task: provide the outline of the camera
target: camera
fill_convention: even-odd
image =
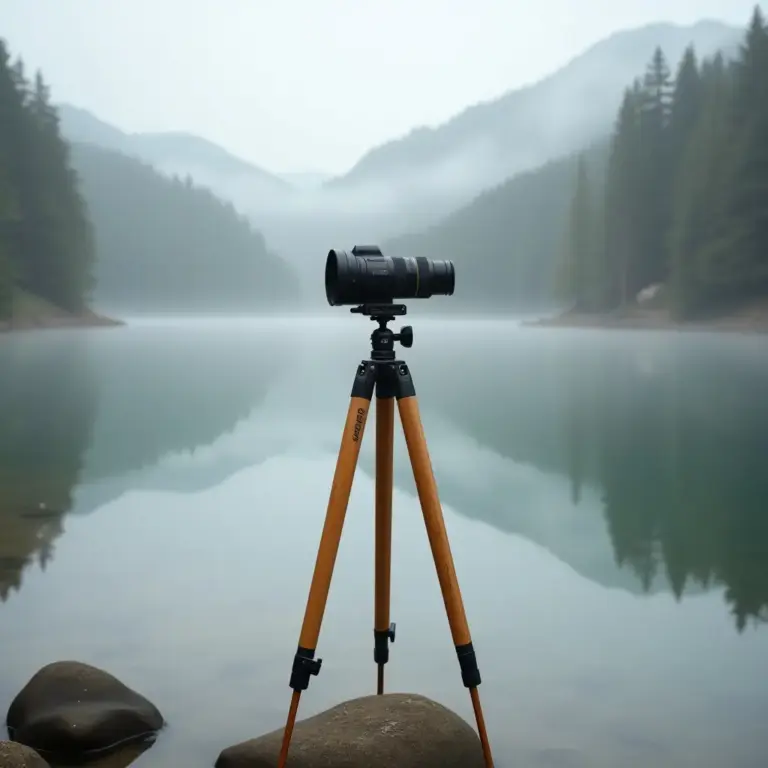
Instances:
[[[325,268],[325,287],[328,303],[332,306],[383,303],[389,303],[397,299],[414,299],[429,298],[434,295],[452,295],[454,291],[455,273],[453,262],[446,260],[434,260],[424,257],[409,258],[384,256],[378,246],[365,246],[355,245],[351,251],[329,250]]]

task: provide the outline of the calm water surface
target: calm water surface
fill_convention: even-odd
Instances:
[[[548,768],[764,766],[768,757],[768,681],[768,344],[765,339],[729,336],[525,329],[511,322],[441,322],[417,319],[411,363],[483,680],[481,692],[498,765]],[[283,725],[290,695],[288,682],[355,367],[367,354],[370,323],[347,316],[335,321],[145,321],[120,329],[22,334],[0,340],[0,710],[39,666],[68,657],[105,667],[156,702],[170,723],[154,747],[132,764],[137,768],[211,765],[224,746]],[[461,682],[402,438],[397,433],[392,616],[399,630],[387,671],[388,689],[423,692],[473,720],[469,698]],[[373,423],[369,423],[320,641],[323,671],[303,696],[301,717],[373,690]]]

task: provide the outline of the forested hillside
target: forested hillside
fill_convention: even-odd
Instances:
[[[56,111],[51,105],[48,88],[39,72],[29,81],[19,60],[13,63],[6,45],[0,39],[0,321],[11,315],[19,289],[31,293],[68,312],[79,313],[86,308],[95,253],[92,232],[85,204],[78,189],[76,175],[70,166],[68,148],[59,133]]]
[[[280,258],[269,252],[261,234],[229,204],[189,182],[165,177],[139,161],[116,152],[85,145],[70,146],[61,136],[57,110],[53,107],[41,73],[27,80],[20,60],[13,63],[6,45],[0,40],[0,322],[19,315],[19,306],[31,304],[30,294],[46,301],[34,305],[77,315],[84,312],[91,298],[95,303],[121,309],[174,310],[258,310],[275,308],[296,297],[299,289],[294,273]]]
[[[456,294],[450,300],[451,307],[518,307],[552,299],[558,256],[564,249],[562,222],[567,216],[573,189],[574,170],[578,159],[575,155],[551,162],[533,171],[515,176],[507,182],[478,196],[472,203],[441,223],[423,232],[394,239],[384,244],[384,252],[390,255],[415,256],[454,260],[457,272]],[[587,161],[596,174],[602,174],[607,160],[607,142],[599,142],[586,153]]]
[[[578,311],[607,312],[634,302],[638,292],[651,285],[666,285],[665,301],[680,320],[729,311],[768,294],[768,45],[768,30],[760,10],[756,9],[737,57],[729,63],[720,54],[698,63],[695,51],[689,48],[675,77],[671,77],[663,52],[658,48],[643,79],[635,81],[626,91],[612,139],[609,163],[605,174],[591,172],[580,162],[569,218],[569,242],[563,272],[563,286]]]
[[[394,239],[384,245],[390,254],[453,259],[457,269],[457,286],[450,306],[508,310],[566,300],[582,311],[607,311],[635,301],[638,292],[649,285],[668,282],[667,296],[679,318],[723,309],[765,292],[768,246],[763,233],[768,217],[768,88],[765,46],[768,33],[762,16],[757,9],[741,47],[730,61],[720,53],[698,63],[695,49],[689,47],[673,79],[663,49],[650,50],[647,73],[628,86],[612,132],[608,125],[605,138],[583,152],[551,162],[479,195],[472,203],[425,232]]]
[[[93,221],[98,259],[96,267],[96,301],[107,306],[146,310],[250,310],[274,308],[295,297],[298,289],[295,276],[287,264],[268,250],[261,234],[229,203],[221,201],[208,190],[194,185],[191,181],[165,177],[140,161],[120,153],[83,144],[74,144],[72,150],[73,164],[81,179],[81,187]]]

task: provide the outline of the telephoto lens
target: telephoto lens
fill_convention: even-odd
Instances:
[[[384,256],[378,246],[354,246],[351,251],[330,250],[327,257],[325,271],[325,286],[328,303],[332,306],[352,305],[391,302],[395,300],[429,298],[434,295],[452,295],[454,291],[455,273],[453,262],[446,260],[434,260],[424,257],[408,258]]]

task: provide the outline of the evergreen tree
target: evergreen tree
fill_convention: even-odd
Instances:
[[[607,259],[606,240],[606,204],[604,180],[599,177],[595,180],[592,188],[590,234],[591,238],[590,279],[587,294],[587,301],[588,309],[593,312],[603,312],[611,308],[611,288],[609,264]]]
[[[7,317],[11,314],[13,295],[13,289],[16,276],[10,246],[10,235],[15,222],[15,210],[13,192],[7,174],[7,169],[0,167],[0,321]]]
[[[29,237],[34,244],[30,252],[30,261],[27,279],[31,290],[55,304],[73,312],[82,310],[91,285],[91,270],[94,260],[93,241],[85,205],[78,190],[78,181],[69,163],[68,149],[59,132],[58,115],[50,103],[49,90],[39,71],[36,75],[28,109],[34,126],[37,151],[35,163],[41,183],[35,188],[36,198],[35,212]]]
[[[573,303],[576,310],[585,310],[585,298],[590,279],[589,266],[591,241],[590,224],[591,224],[589,179],[584,156],[579,154],[576,164],[574,192],[571,200],[568,225],[568,234],[562,276],[562,285],[565,297]]]
[[[38,296],[63,309],[78,313],[86,307],[94,252],[88,212],[78,190],[78,180],[69,163],[67,146],[59,134],[57,113],[50,103],[49,90],[40,73],[36,75],[32,84],[28,82],[21,59],[12,63],[6,44],[0,40],[0,315],[9,316],[16,286]]]
[[[700,113],[702,97],[702,84],[696,55],[692,46],[685,51],[676,75],[670,115],[668,144],[672,163],[676,172],[682,161],[682,156],[689,139],[697,123]]]
[[[738,253],[721,248],[713,257],[719,259],[719,266],[732,272],[726,276],[729,296],[735,292],[739,294],[762,293],[768,289],[768,78],[768,34],[760,9],[756,7],[739,56],[734,64],[733,85],[733,125],[732,184],[728,190],[726,213],[738,238],[729,247],[738,247]]]
[[[673,165],[670,154],[669,131],[672,109],[672,88],[669,68],[662,50],[658,47],[654,53],[645,76],[640,97],[636,105],[640,130],[637,149],[640,161],[638,165],[638,204],[640,248],[632,288],[633,294],[652,283],[663,281],[667,275],[666,245],[665,240],[669,218],[669,190],[672,177]]]
[[[672,267],[670,278],[672,309],[679,318],[689,317],[706,310],[716,295],[714,270],[717,254],[730,242],[726,249],[731,251],[739,235],[725,216],[725,199],[733,179],[733,168],[731,143],[730,77],[722,56],[702,66],[700,113],[691,133],[678,169],[670,242]]]
[[[638,281],[639,266],[644,245],[642,234],[643,219],[642,215],[643,169],[644,158],[642,152],[643,140],[640,116],[644,99],[640,83],[636,81],[632,87],[625,92],[613,136],[607,177],[605,214],[606,224],[606,247],[610,261],[609,292],[612,306],[622,306],[627,304]]]
[[[638,291],[652,283],[667,282],[670,308],[680,319],[735,308],[756,297],[768,297],[768,77],[768,32],[762,13],[756,8],[737,59],[728,63],[720,53],[699,67],[693,47],[685,51],[673,84],[663,51],[656,48],[643,78],[626,90],[615,124],[606,174],[603,213],[587,213],[596,232],[603,226],[605,248],[593,250],[591,265],[571,259],[578,291],[585,307],[607,310],[632,304]],[[569,221],[572,254],[580,253],[581,230],[573,220],[581,191],[577,180]]]
[[[23,105],[21,96],[10,60],[10,56],[4,42],[0,39],[0,295],[0,316],[5,315],[10,311],[10,299],[12,291],[11,280],[19,274],[20,258],[18,235],[18,216],[13,215],[18,196],[17,181],[19,174],[19,144],[24,134],[23,117]]]

